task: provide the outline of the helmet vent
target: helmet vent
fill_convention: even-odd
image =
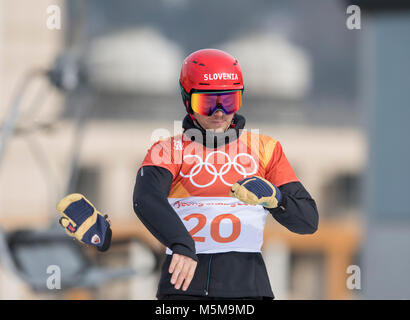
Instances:
[[[197,61],[193,60],[192,63],[197,64]]]
[[[202,63],[200,63],[199,66],[206,66]]]
[[[232,84],[236,85],[239,85],[241,83],[239,82],[237,82]]]
[[[211,85],[208,83],[199,83],[199,85]]]

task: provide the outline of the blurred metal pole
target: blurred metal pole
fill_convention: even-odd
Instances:
[[[63,196],[67,195],[76,191],[76,186],[78,181],[79,171],[79,165],[81,150],[84,141],[85,129],[89,115],[91,110],[90,93],[88,89],[83,87],[81,87],[75,91],[76,97],[77,102],[75,103],[74,118],[74,133],[71,150],[69,177],[65,191]]]
[[[410,140],[410,11],[390,11],[380,10],[372,12],[362,20],[361,41],[361,78],[363,101],[365,106],[369,147],[365,187],[365,202],[366,220],[362,262],[362,296],[366,299],[410,299]],[[367,14],[366,7],[361,7],[362,14]]]
[[[0,142],[0,166],[9,140],[13,136],[14,130],[16,125],[23,96],[26,92],[27,88],[34,78],[40,74],[42,74],[37,71],[28,74],[23,80],[23,81],[16,91],[16,94],[12,101],[9,113],[6,117],[6,119],[2,125],[1,123]]]

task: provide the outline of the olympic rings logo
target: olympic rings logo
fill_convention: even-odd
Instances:
[[[231,169],[233,167],[237,173],[243,176],[243,178],[256,174],[258,166],[254,158],[250,154],[244,153],[239,153],[231,160],[228,154],[224,152],[220,151],[213,151],[207,155],[204,162],[199,155],[190,155],[184,156],[184,159],[189,158],[196,158],[200,161],[192,167],[189,174],[185,175],[181,171],[180,174],[183,178],[189,178],[190,182],[195,186],[199,188],[205,188],[213,184],[219,178],[223,183],[229,187],[233,185],[224,180],[224,175],[228,173]],[[205,166],[205,170],[210,174],[213,175],[213,179],[208,183],[203,185],[199,184],[194,181],[194,177],[198,175],[201,171]],[[208,161],[210,157],[217,153],[221,154],[227,158],[227,162],[222,165],[218,171],[213,164]],[[244,166],[237,162],[238,158],[242,156],[247,157],[254,164],[254,168],[251,172],[247,172]]]

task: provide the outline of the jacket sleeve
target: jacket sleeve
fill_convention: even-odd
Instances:
[[[156,166],[144,166],[138,172],[133,194],[133,203],[134,211],[141,221],[154,236],[157,239],[165,246],[171,249],[175,253],[184,255],[198,261],[196,254],[194,241],[179,217],[168,201],[168,197],[172,183],[173,177],[170,171],[164,168]]]
[[[278,187],[282,194],[282,199],[277,208],[272,209],[268,209],[274,218],[282,225],[291,231],[300,234],[312,234],[317,231],[319,218],[316,203],[304,187],[300,182],[291,182]]]

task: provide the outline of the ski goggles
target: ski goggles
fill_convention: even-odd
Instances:
[[[210,116],[214,114],[217,110],[222,110],[226,115],[231,114],[236,112],[240,109],[242,102],[242,90],[231,90],[229,91],[197,92],[191,93],[191,107],[193,111],[199,114],[206,116]]]

